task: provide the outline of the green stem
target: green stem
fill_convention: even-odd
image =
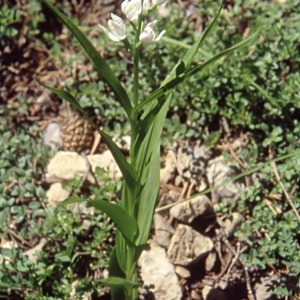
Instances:
[[[142,16],[139,16],[137,25],[135,38],[134,53],[134,86],[133,105],[134,107],[137,106],[138,102],[139,94],[139,62],[140,50],[139,39],[141,28],[142,20]]]
[[[138,105],[139,95],[139,65],[140,47],[139,38],[141,29],[142,21],[142,16],[139,16],[135,34],[135,43],[133,51],[134,70],[134,74],[133,101],[133,107],[135,107]],[[132,110],[133,112],[131,116],[131,138],[132,142],[134,141],[136,137],[137,125],[137,112]]]

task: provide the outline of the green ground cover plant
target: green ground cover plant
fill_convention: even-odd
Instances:
[[[36,125],[28,124],[22,124],[16,129],[11,129],[13,117],[27,114],[27,109],[30,102],[19,99],[19,103],[24,103],[17,107],[2,107],[6,113],[6,118],[0,118],[0,173],[1,177],[0,190],[0,239],[11,243],[11,250],[7,246],[0,249],[0,298],[8,299],[68,299],[72,291],[76,293],[78,300],[82,296],[101,292],[102,287],[92,282],[87,282],[85,272],[98,272],[108,267],[108,260],[112,247],[112,229],[113,225],[109,218],[102,214],[97,213],[86,215],[77,210],[68,209],[64,207],[46,207],[45,184],[42,180],[48,158],[52,155],[51,150],[42,145],[40,136],[34,134],[40,130]],[[118,184],[109,180],[106,172],[98,169],[96,173],[100,181],[105,181],[109,183],[99,189],[86,192],[88,195],[95,194],[98,198],[114,200],[114,195],[118,194]],[[81,182],[75,178],[64,187],[73,194],[82,195]],[[36,257],[30,257],[23,253],[33,248],[40,239],[47,242],[44,247],[31,253]],[[89,225],[83,226],[83,221]],[[76,280],[76,290],[73,284]]]

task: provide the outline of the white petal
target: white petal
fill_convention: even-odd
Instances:
[[[121,18],[116,15],[112,13],[111,16],[112,19],[108,21],[108,29],[99,24],[99,26],[110,39],[114,41],[120,41],[126,38],[126,29],[125,24]]]
[[[157,20],[154,20],[146,25],[146,26],[142,32],[139,37],[140,41],[144,44],[150,44],[158,42],[166,31],[164,30],[160,33],[158,37],[155,38],[155,33],[153,29],[156,24],[157,24]]]
[[[149,29],[147,28],[153,29],[157,23],[159,21],[156,20],[154,20],[152,21],[146,25],[145,30]]]
[[[153,4],[156,5],[160,5],[168,1],[166,0],[153,0]]]
[[[148,31],[144,30],[140,35],[140,37],[139,38],[141,42],[145,44],[149,44],[153,43],[155,36],[154,31]]]
[[[150,0],[144,0],[143,3],[143,12],[145,13],[146,12],[150,9],[151,5],[151,4]]]
[[[154,41],[157,42],[161,39],[164,34],[165,34],[166,30],[162,30],[164,31],[161,31],[159,35],[156,37]]]
[[[99,26],[103,31],[111,40],[115,41],[119,41],[122,40],[118,37],[120,36],[118,36],[106,28],[99,24]]]
[[[122,2],[121,7],[122,11],[130,21],[132,21],[137,20],[142,11],[142,9],[141,0],[126,0]]]
[[[120,39],[121,40],[125,39],[126,37],[125,29],[125,25],[122,19],[117,16],[112,14],[112,19],[114,20],[109,20],[108,22],[108,26],[111,32],[118,36]]]
[[[120,24],[123,24],[124,26],[125,29],[125,24],[122,18],[118,16],[113,13],[111,13],[111,16],[112,20]]]

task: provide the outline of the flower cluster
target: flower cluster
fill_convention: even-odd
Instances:
[[[137,20],[141,14],[147,13],[151,9],[156,6],[164,3],[168,0],[132,0],[126,0],[122,2],[121,7],[122,11],[127,18],[132,22]],[[110,39],[114,41],[121,41],[126,39],[126,27],[124,21],[118,16],[112,13],[111,14],[111,20],[108,21],[108,29],[99,24],[99,26]],[[146,44],[150,44],[158,42],[166,31],[164,30],[156,37],[154,30],[157,20],[154,20],[145,26],[140,34],[139,38],[140,42]]]

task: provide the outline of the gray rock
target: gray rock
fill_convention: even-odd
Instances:
[[[173,227],[171,226],[167,220],[160,215],[159,214],[155,214],[154,217],[154,223],[155,233],[153,238],[157,243],[159,245],[167,249],[170,243],[171,237],[173,235],[174,231]]]
[[[186,266],[197,262],[201,258],[209,253],[213,248],[213,243],[211,239],[202,235],[198,232],[194,230],[189,226],[181,224],[179,224],[171,240],[168,250],[168,256],[173,263],[177,265]]]
[[[274,277],[272,278],[263,278],[262,277],[261,282],[257,283],[255,287],[255,294],[256,300],[275,300],[276,298],[276,296],[272,294],[274,287],[273,289],[274,283],[271,281],[276,281],[276,278],[278,281],[278,278]]]
[[[206,173],[207,177],[210,187],[214,187],[217,185],[221,184],[227,180],[235,176],[236,174],[234,170],[229,166],[225,164],[223,156],[219,156],[214,159],[210,160],[207,166]],[[213,203],[219,203],[222,199],[226,198],[229,203],[233,203],[237,201],[239,197],[239,192],[244,186],[236,182],[228,182],[230,183],[224,184],[217,189],[212,192],[213,199]]]
[[[53,123],[49,123],[44,131],[43,140],[43,144],[46,145],[50,146],[51,148],[56,150],[61,148],[63,144],[63,142],[60,133],[60,125],[56,122],[51,122]]]
[[[153,290],[156,300],[182,300],[182,292],[181,287],[178,282],[178,279],[174,270],[174,266],[170,262],[166,255],[165,249],[161,247],[154,242],[150,241],[149,249],[143,251],[139,259],[138,263],[140,267],[140,272],[144,286],[154,286]]]
[[[47,244],[47,240],[45,238],[41,238],[41,239],[37,245],[24,252],[23,251],[23,255],[28,257],[28,259],[34,262],[35,261],[38,259],[38,252],[42,251],[43,247]]]
[[[174,206],[170,209],[170,213],[173,217],[182,222],[186,223],[190,223],[197,217],[204,214],[213,212],[213,208],[211,202],[208,197],[204,195],[200,195],[187,202],[184,202]]]
[[[229,237],[233,235],[235,231],[237,231],[239,227],[243,221],[244,219],[243,215],[238,212],[233,212],[232,214],[232,218],[231,220],[227,219],[224,222],[225,227],[227,231]]]
[[[175,162],[174,155],[173,151],[169,150],[164,158],[164,160],[163,164],[164,164],[163,168],[161,168],[160,173],[160,182],[163,183],[167,183],[173,178],[175,170],[176,170],[176,166]]]

